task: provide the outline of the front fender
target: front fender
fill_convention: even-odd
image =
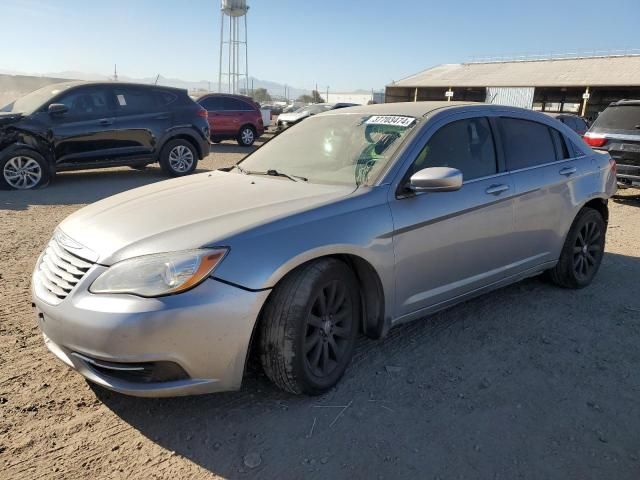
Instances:
[[[247,232],[229,240],[230,252],[213,274],[217,278],[253,290],[273,288],[282,278],[298,266],[316,258],[335,255],[350,255],[361,258],[370,264],[377,273],[382,285],[387,309],[394,305],[394,274],[393,227],[391,215],[386,199],[386,187],[374,187],[363,191],[339,202],[324,206],[310,212],[305,212],[273,222],[251,232]]]

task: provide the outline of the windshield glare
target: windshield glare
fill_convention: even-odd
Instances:
[[[54,84],[43,87],[28,94],[18,99],[12,104],[5,107],[4,111],[29,115],[33,113],[51,99],[62,91],[70,87],[72,85],[58,85]]]
[[[407,135],[415,126],[415,118],[406,117],[379,116],[356,114],[338,114],[313,117],[281,133],[245,159],[241,164],[242,169],[251,172],[266,172],[270,170],[306,178],[309,182],[350,185],[371,184],[389,162]],[[385,118],[405,118],[404,125],[395,125],[369,122],[386,122]]]

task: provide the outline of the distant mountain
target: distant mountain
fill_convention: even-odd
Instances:
[[[67,79],[74,79],[92,81],[106,81],[114,78],[110,75],[106,75],[76,71],[49,72],[38,75],[30,74],[22,72],[0,69],[0,74],[58,78]],[[160,75],[157,80],[157,84],[179,88],[183,88],[192,91],[218,91],[217,82],[204,80],[196,81],[187,81],[180,79],[168,78]],[[249,88],[264,88],[268,90],[271,95],[280,96],[284,96],[285,92],[285,85],[271,81],[258,79],[254,77],[249,77]],[[151,84],[156,83],[156,77],[135,78],[124,75],[118,75],[118,81]],[[296,98],[301,95],[310,93],[310,91],[298,88],[287,86],[289,98]],[[222,83],[222,91],[225,91],[226,84]],[[243,81],[240,88],[244,88],[244,83]]]

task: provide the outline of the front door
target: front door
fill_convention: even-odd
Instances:
[[[445,166],[460,169],[464,178],[462,189],[453,192],[399,193],[390,202],[394,225],[394,249],[396,257],[396,319],[429,308],[504,279],[514,270],[512,250],[514,207],[514,189],[510,175],[502,171],[499,165],[491,125],[487,118],[469,116],[449,122],[442,126],[430,137],[405,176],[404,185],[413,173],[428,167]]]
[[[116,146],[115,134],[116,130],[113,99],[108,88],[100,86],[88,86],[75,88],[62,96],[54,100],[53,103],[64,104],[68,109],[67,113],[50,115],[45,111],[39,115],[49,115],[48,122],[51,126],[53,136],[54,150],[57,164],[66,164],[70,165],[85,164],[102,160],[110,154]]]

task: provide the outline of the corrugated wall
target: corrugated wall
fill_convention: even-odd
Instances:
[[[531,87],[487,87],[487,93],[486,102],[488,103],[511,106],[531,109],[533,105],[534,94],[535,88]]]

